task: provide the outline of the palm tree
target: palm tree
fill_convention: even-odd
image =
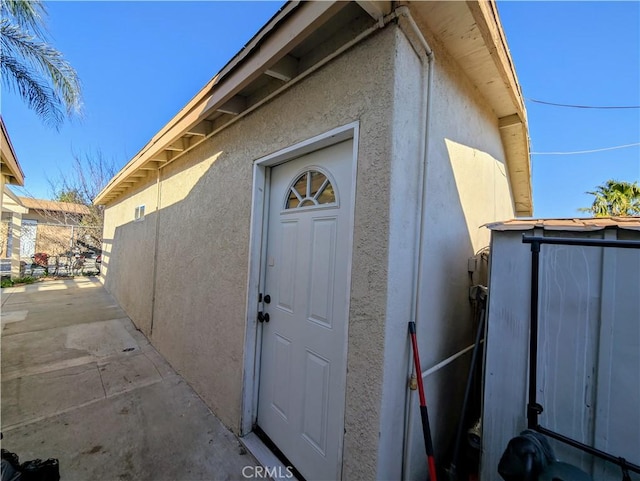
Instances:
[[[605,182],[605,184],[598,186],[595,191],[590,191],[586,193],[594,196],[592,207],[579,209],[580,211],[589,212],[596,217],[615,216],[631,216],[640,215],[640,185],[636,182],[632,182],[619,181],[611,179]]]
[[[48,124],[59,127],[65,115],[69,116],[80,113],[81,101],[81,92],[80,83],[76,72],[57,50],[47,43],[44,21],[46,10],[41,0],[0,0],[0,71],[3,84],[23,98],[29,107]]]

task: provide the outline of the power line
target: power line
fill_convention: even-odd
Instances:
[[[531,155],[563,155],[582,154],[613,150],[631,147],[640,145],[640,142],[636,143],[598,149],[580,151],[558,152],[531,152]]]
[[[581,105],[565,104],[549,102],[530,98],[526,98],[528,101],[541,104],[560,107],[574,108],[585,109],[640,109],[640,106],[593,106]]]

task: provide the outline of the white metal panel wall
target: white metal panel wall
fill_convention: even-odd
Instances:
[[[599,346],[599,362],[597,374],[598,388],[596,392],[595,447],[623,457],[640,466],[640,250],[608,249],[604,252],[603,265],[603,292]],[[594,479],[620,479],[620,470],[610,464],[598,460],[594,467]],[[621,231],[621,235],[637,241],[640,237],[640,233],[629,234]],[[640,475],[635,474],[631,476],[635,480],[640,479]]]
[[[483,451],[481,461],[481,481],[498,480],[497,466],[501,455],[509,439],[526,428],[526,404],[527,400],[529,311],[530,293],[528,286],[531,272],[530,246],[521,243],[522,232],[493,232],[491,242],[490,277],[485,356],[484,387],[482,434]]]
[[[640,465],[640,319],[640,250],[569,246],[542,245],[540,258],[539,323],[537,400],[545,408],[538,421],[542,426],[631,461]],[[498,479],[497,464],[508,440],[526,427],[526,416],[531,247],[521,242],[523,232],[497,232],[493,232],[483,420],[482,480]],[[561,443],[552,442],[558,458],[579,466],[599,480],[620,480],[620,469]],[[545,236],[615,238],[616,231],[582,232],[546,232]],[[640,233],[625,234],[638,240]]]
[[[559,245],[542,245],[540,256],[539,305],[539,324],[537,401],[545,408],[538,421],[543,426],[588,445],[593,445],[594,433],[596,376],[599,335],[598,331],[602,293],[602,268],[603,248]],[[591,456],[557,442],[555,446],[556,455],[561,459],[570,462],[590,471]],[[578,234],[583,238],[602,238],[602,232]],[[523,279],[529,290],[530,279]],[[568,237],[567,233],[561,233],[561,237]]]

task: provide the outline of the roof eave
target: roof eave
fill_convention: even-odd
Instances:
[[[425,27],[425,34],[433,38],[459,66],[481,95],[485,98],[497,117],[506,158],[506,164],[511,185],[515,211],[518,216],[530,216],[533,210],[532,199],[529,140],[525,105],[494,0],[475,0],[463,2],[423,1],[407,2],[418,24]]]
[[[0,115],[0,128],[1,132],[0,137],[0,155],[2,163],[1,167],[2,175],[6,177],[9,184],[23,186],[24,184],[24,174],[18,161],[3,119]]]
[[[533,215],[533,200],[531,178],[530,143],[526,110],[521,88],[516,75],[514,64],[507,45],[506,37],[499,18],[496,4],[494,0],[481,0],[479,1],[467,1],[466,3],[488,47],[493,61],[501,75],[507,94],[511,100],[513,107],[513,113],[499,117],[499,125],[501,136],[505,150],[516,215],[524,217]]]
[[[18,214],[24,214],[28,213],[28,208],[25,207],[17,196],[5,185],[2,193],[0,193],[3,197],[1,203],[3,212],[10,212]]]
[[[94,199],[94,204],[106,204],[122,194],[114,194],[129,177],[146,164],[158,161],[158,166],[168,161],[163,153],[166,147],[179,140],[183,134],[193,128],[226,103],[233,99],[235,95],[284,57],[291,49],[314,32],[318,25],[322,24],[345,6],[347,2],[329,1],[321,2],[288,2],[235,57],[170,121],[133,157]]]

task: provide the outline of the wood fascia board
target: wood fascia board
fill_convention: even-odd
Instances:
[[[506,45],[506,40],[495,9],[493,0],[471,0],[466,3],[483,38],[486,46],[508,91],[517,113],[521,114],[526,119],[524,103],[511,58]]]
[[[208,100],[203,109],[205,116],[217,106],[222,104],[231,98],[238,91],[244,88],[261,75],[269,68],[285,56],[293,47],[297,45],[331,17],[347,5],[347,2],[306,2],[300,5],[295,14],[285,20],[285,24],[279,30],[273,31],[271,36],[260,46],[259,52],[255,55],[247,57],[228,78],[223,79]]]
[[[528,132],[525,124],[521,122],[500,128],[500,133],[506,156],[506,162],[516,213],[519,216],[531,216],[533,213],[533,204],[531,180],[530,147]]]
[[[275,15],[241,51],[219,72],[162,128],[150,140],[107,184],[98,194],[93,202],[97,204],[102,203],[106,196],[118,183],[120,179],[139,168],[141,164],[147,163],[143,155],[154,148],[178,123],[190,114],[210,95],[213,88],[218,82],[234,65],[251,52],[263,37],[269,32],[284,18],[297,8],[300,2],[291,1],[284,6],[279,13]],[[196,125],[198,121],[190,123],[190,126]],[[163,149],[155,148],[156,153]]]
[[[524,102],[511,57],[507,48],[505,36],[500,23],[494,0],[470,0],[465,3],[470,11],[493,61],[503,81],[514,108],[515,113],[499,119],[499,128],[507,156],[507,162],[516,212],[520,216],[531,216],[533,209],[531,179],[530,150],[526,113]]]
[[[297,8],[300,2],[296,1],[291,1],[286,4],[249,42],[246,46],[231,59],[191,100],[162,128],[152,138],[138,153],[134,158],[138,157],[159,140],[181,119],[186,116],[202,102],[206,97],[210,95],[212,90],[232,68],[246,56],[250,54],[263,38],[281,21]]]
[[[1,132],[0,141],[0,157],[2,162],[8,169],[9,176],[15,180],[15,182],[10,182],[21,186],[24,185],[24,174],[19,163],[2,117],[0,117],[0,128]]]
[[[310,35],[321,25],[347,5],[347,2],[328,1],[324,2],[306,2],[287,5],[269,24],[270,28],[262,28],[260,37],[256,36],[244,50],[239,54],[184,108],[110,181],[93,201],[98,204],[102,202],[105,196],[124,178],[136,170],[156,154],[183,135],[187,130],[206,118],[218,106],[227,101],[261,75],[264,71],[283,57],[295,46]],[[280,22],[284,23],[277,29],[273,28]],[[263,40],[259,49],[254,48]],[[264,38],[267,32],[271,32],[268,37]]]

